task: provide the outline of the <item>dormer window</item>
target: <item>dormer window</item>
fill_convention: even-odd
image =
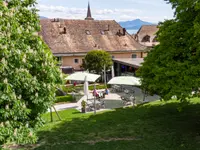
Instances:
[[[85,31],[87,35],[91,35],[90,31],[88,30]]]
[[[150,37],[151,36],[147,35],[143,37],[142,42],[150,42]]]
[[[105,35],[105,32],[102,30],[100,31],[101,35]]]

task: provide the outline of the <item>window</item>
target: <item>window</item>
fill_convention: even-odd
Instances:
[[[102,30],[100,31],[101,35],[105,35],[105,32]]]
[[[88,30],[85,31],[87,35],[91,35],[90,31]]]
[[[147,35],[143,37],[145,38],[142,39],[142,42],[150,42],[150,37],[151,36]]]
[[[79,63],[79,59],[74,59],[74,63]]]
[[[58,56],[57,58],[56,56],[57,64],[57,65],[61,66],[62,64],[62,57]]]
[[[132,54],[132,58],[137,58],[137,55],[136,54]]]

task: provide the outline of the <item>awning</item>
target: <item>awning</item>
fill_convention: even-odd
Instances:
[[[79,81],[85,81],[85,77],[87,76],[87,81],[90,82],[95,82],[100,76],[100,75],[88,73],[86,72],[77,72],[75,73],[74,73],[65,78],[66,80]]]
[[[111,79],[108,83],[108,84],[121,85],[133,85],[140,86],[141,85],[140,80],[141,79],[136,77],[130,76],[121,76],[119,77],[115,77]]]

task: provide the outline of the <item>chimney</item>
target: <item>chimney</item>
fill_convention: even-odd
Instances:
[[[110,25],[108,25],[108,31],[110,31]]]
[[[63,34],[66,34],[66,27],[64,27],[64,31]]]
[[[123,28],[123,35],[124,37],[126,33],[126,29],[124,28]]]
[[[121,30],[119,28],[118,35],[119,36],[121,36]]]

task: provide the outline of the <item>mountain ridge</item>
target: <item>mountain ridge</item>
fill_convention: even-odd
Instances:
[[[49,19],[47,17],[43,16],[39,16],[40,19]]]
[[[141,26],[146,25],[156,25],[153,23],[144,21],[139,19],[134,19],[136,20],[126,21],[122,21],[118,22],[122,27],[127,29],[128,30],[139,30]]]

